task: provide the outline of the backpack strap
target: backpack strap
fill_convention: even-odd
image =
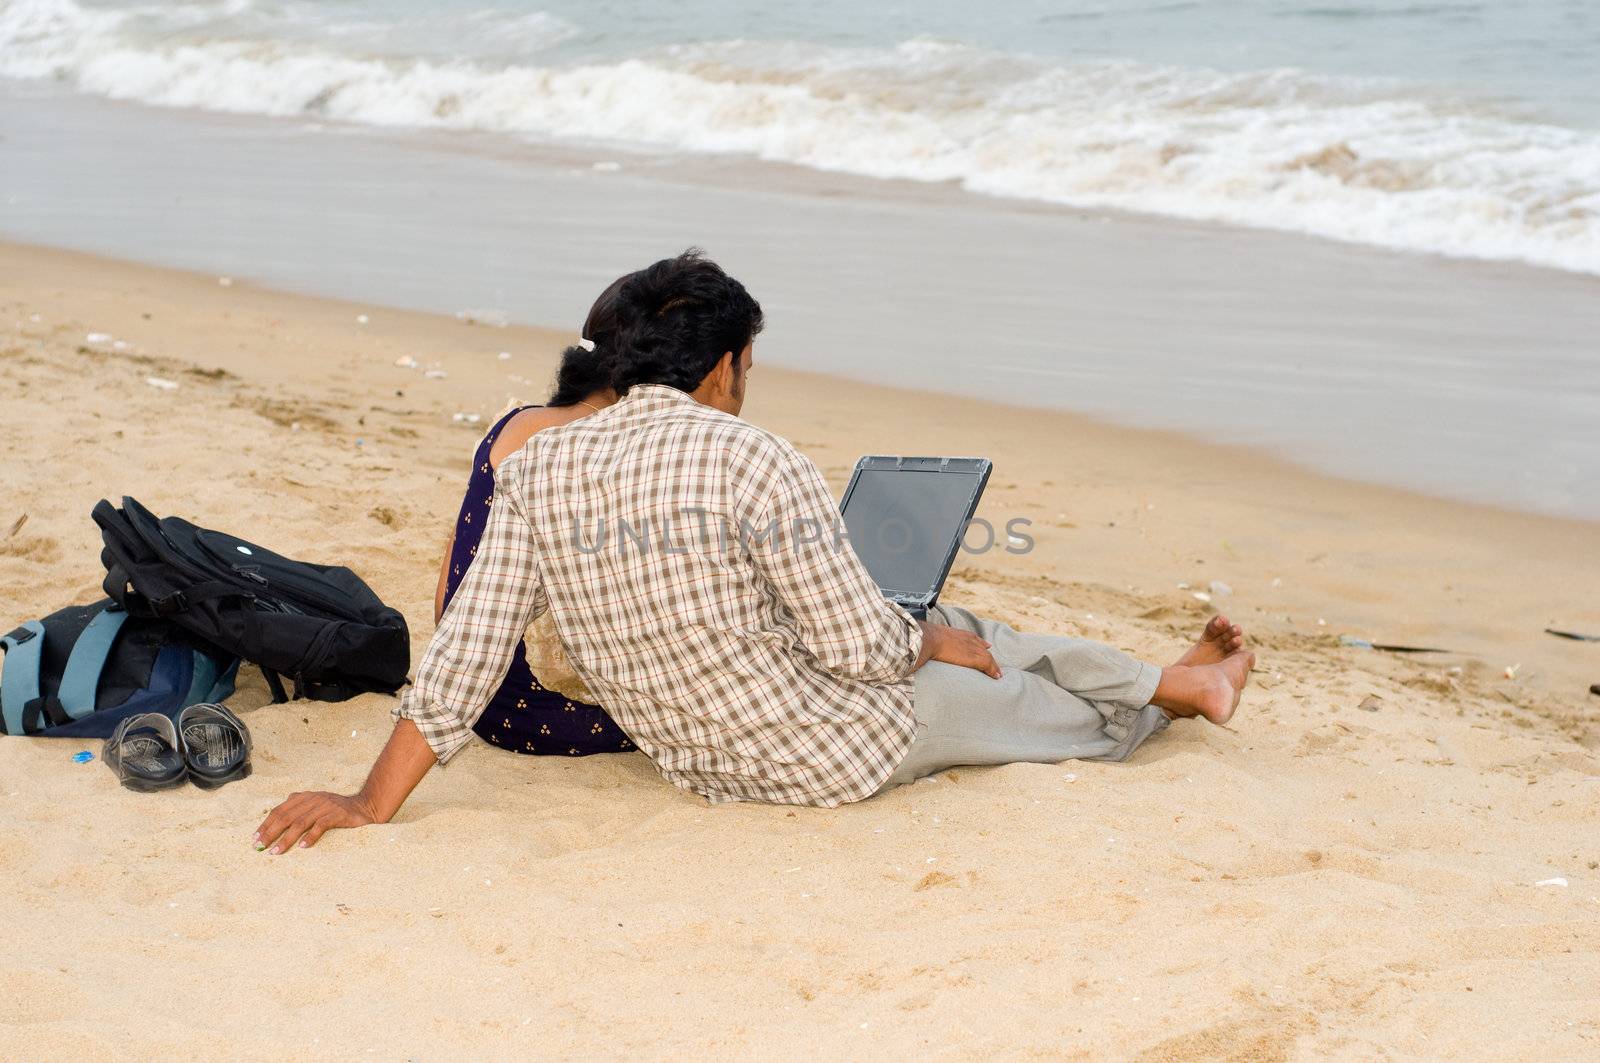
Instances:
[[[290,699],[282,683],[281,676],[275,671],[263,665],[258,665],[263,677],[269,688],[273,704],[287,703]]]
[[[71,720],[79,720],[95,711],[98,685],[116,639],[128,616],[127,612],[114,606],[108,606],[92,618],[73,645],[63,670],[56,698],[66,714]]]
[[[197,702],[220,703],[224,702],[234,694],[235,690],[237,673],[241,662],[240,658],[234,658],[230,664],[220,672],[209,691],[204,692]]]
[[[0,723],[7,735],[24,735],[24,707],[40,698],[40,672],[45,629],[40,621],[28,621],[14,631],[0,639],[0,646],[5,650],[6,666],[0,676]]]
[[[193,665],[191,682],[184,700],[184,706],[214,701],[211,695],[218,682],[223,670],[219,663],[208,654],[195,650],[193,657]]]

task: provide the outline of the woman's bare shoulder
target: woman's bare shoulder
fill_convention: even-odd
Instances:
[[[538,406],[523,410],[513,416],[504,426],[491,448],[489,462],[496,467],[507,457],[521,449],[533,435],[542,429],[566,423],[570,418],[570,413],[567,409]]]

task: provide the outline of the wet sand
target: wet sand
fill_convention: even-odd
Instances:
[[[1600,335],[1600,278],[1529,267],[1404,254],[1288,234],[984,198],[941,185],[878,181],[751,162],[509,144],[472,136],[430,135],[163,110],[57,95],[36,86],[14,101],[0,83],[0,237],[250,278],[289,290],[440,312],[487,308],[526,324],[579,320],[593,295],[619,273],[698,243],[752,287],[774,323],[762,346],[765,363],[875,383],[1079,413],[1242,444],[1336,475],[1526,510],[1600,520],[1600,380],[1593,337]]]

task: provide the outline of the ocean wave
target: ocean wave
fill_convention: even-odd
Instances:
[[[555,16],[491,10],[405,19],[358,7],[331,18],[326,7],[235,0],[114,8],[80,6],[72,0],[0,1],[0,76],[53,79],[86,93],[149,104],[399,127],[472,130],[545,140],[612,141],[687,152],[732,153],[873,177],[948,182],[984,194],[1282,229],[1401,249],[1533,263],[1600,274],[1600,134],[1486,112],[1418,86],[1279,70],[1233,73],[1115,61],[1068,63],[933,40],[912,40],[891,48],[847,48],[788,42],[721,41],[611,58],[548,54],[580,33]]]

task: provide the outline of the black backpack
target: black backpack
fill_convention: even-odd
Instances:
[[[124,497],[121,510],[102,500],[91,514],[103,532],[106,593],[132,616],[167,619],[208,643],[260,666],[277,701],[289,700],[279,676],[293,680],[295,696],[338,702],[368,691],[392,693],[407,682],[410,637],[402,614],[384,604],[364,582],[347,568],[295,561],[228,534],[201,528],[177,517],[157,518],[131,497]]]
[[[106,738],[124,718],[151,711],[172,715],[191,704],[223,701],[232,694],[239,660],[163,619],[131,616],[110,600],[85,606],[72,606],[24,624],[0,639],[6,665],[0,676],[0,734],[55,737]]]

